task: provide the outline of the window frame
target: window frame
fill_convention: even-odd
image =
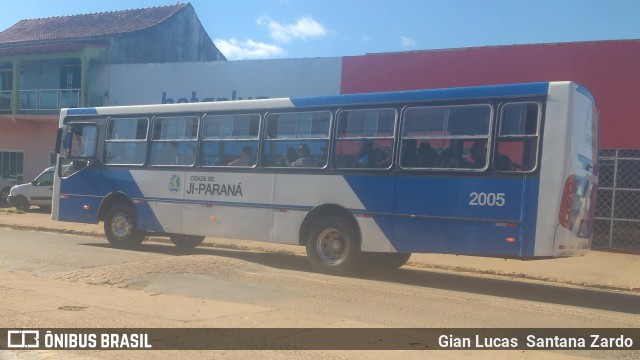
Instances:
[[[453,104],[435,105],[430,105],[426,104],[420,105],[407,105],[403,107],[400,122],[400,127],[398,139],[398,166],[401,170],[414,171],[445,172],[451,171],[456,172],[464,172],[481,173],[487,171],[490,167],[493,144],[493,131],[495,120],[495,104],[488,102],[480,102],[476,103]],[[487,136],[481,135],[423,136],[419,136],[405,137],[404,134],[406,126],[406,119],[407,111],[413,109],[426,108],[430,109],[447,108],[463,108],[465,107],[487,107],[489,110],[489,120]],[[467,167],[463,168],[431,167],[408,167],[402,166],[403,148],[403,142],[405,139],[426,140],[460,140],[464,141],[483,140],[487,140],[485,156],[486,155],[484,167],[479,169]]]
[[[267,112],[264,116],[264,128],[260,143],[260,156],[258,162],[263,168],[274,169],[316,170],[329,168],[330,164],[330,154],[333,152],[331,148],[334,141],[333,135],[334,119],[334,112],[330,109],[311,109],[313,110],[302,111],[298,110],[294,111],[289,111]],[[296,142],[299,144],[313,142],[319,142],[322,141],[326,142],[327,150],[327,155],[323,166],[315,166],[309,167],[297,166],[265,165],[264,160],[264,148],[268,143],[289,142]],[[330,116],[328,120],[329,124],[325,137],[295,137],[269,138],[269,117],[273,115],[296,114],[305,114],[307,113],[326,113]]]
[[[202,114],[163,114],[160,116],[157,115],[152,117],[151,122],[152,129],[150,129],[150,134],[148,156],[148,165],[155,167],[193,167],[197,164],[198,156],[199,135],[201,130]],[[194,156],[193,162],[189,164],[154,164],[152,161],[153,149],[153,145],[157,143],[170,143],[172,142],[188,142],[195,143]],[[155,123],[160,119],[170,119],[173,118],[195,118],[197,121],[197,126],[196,133],[194,138],[181,139],[181,138],[154,139],[156,128]]]
[[[138,117],[108,117],[106,121],[103,152],[103,163],[108,166],[134,166],[141,167],[145,165],[149,156],[150,151],[149,144],[149,140],[151,132],[151,121],[150,117],[146,116],[140,116]],[[112,143],[127,143],[130,142],[145,143],[145,155],[143,163],[107,163],[106,160],[107,144]],[[147,122],[147,127],[144,141],[141,139],[117,139],[113,140],[108,138],[109,134],[109,126],[113,121],[122,119],[138,119],[136,120],[145,119]]]
[[[540,144],[542,137],[542,116],[544,108],[542,102],[537,100],[524,100],[520,101],[505,101],[500,103],[498,107],[498,114],[496,135],[494,143],[493,154],[493,162],[492,166],[493,170],[500,173],[523,174],[530,174],[536,172],[540,163]],[[519,140],[523,141],[527,139],[536,139],[535,144],[535,163],[531,170],[502,170],[498,169],[497,164],[498,161],[496,157],[498,153],[498,147],[502,139]],[[502,135],[501,136],[504,116],[504,109],[509,105],[513,105],[516,104],[535,104],[538,110],[536,128],[536,133],[532,135],[531,134],[519,135]]]
[[[396,144],[400,114],[397,108],[393,107],[373,107],[371,108],[343,108],[339,109],[335,112],[334,129],[331,136],[332,148],[330,152],[330,157],[329,162],[332,168],[342,171],[388,171],[395,165]],[[391,161],[387,167],[378,168],[374,167],[365,167],[361,168],[357,167],[345,167],[337,166],[335,162],[336,150],[340,142],[353,141],[357,141],[358,140],[362,142],[369,140],[391,140]],[[340,125],[340,117],[342,113],[362,111],[371,111],[373,110],[392,110],[394,115],[392,134],[389,136],[377,136],[339,137]]]
[[[201,129],[198,142],[196,165],[205,168],[231,168],[246,169],[259,167],[258,166],[261,154],[261,137],[264,115],[259,112],[254,112],[250,113],[217,114],[214,113],[210,114],[203,114],[201,118]],[[247,141],[256,142],[255,159],[254,165],[248,166],[234,166],[226,164],[227,165],[206,165],[202,163],[202,146],[209,142],[249,142]],[[229,138],[207,139],[205,135],[207,117],[214,118],[212,117],[239,116],[252,116],[257,114],[258,118],[258,131],[255,138],[248,137],[246,138]]]

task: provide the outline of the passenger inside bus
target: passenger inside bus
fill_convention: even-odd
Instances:
[[[315,167],[315,162],[311,156],[311,150],[307,144],[301,144],[298,149],[297,153],[299,158],[292,163],[291,162],[291,167]]]
[[[460,159],[455,157],[453,151],[449,148],[442,150],[439,158],[436,162],[436,167],[441,168],[460,168]]]
[[[254,165],[255,161],[254,162],[252,158],[253,148],[250,146],[246,145],[241,148],[240,156],[236,159],[228,163],[229,166],[250,166]]]
[[[438,157],[437,152],[432,148],[430,143],[424,140],[419,146],[417,152],[417,163],[419,167],[424,167],[428,168],[436,166],[436,161]]]
[[[288,167],[292,166],[292,163],[296,161],[298,158],[298,156],[295,149],[291,147],[287,147],[287,148],[284,154],[283,153],[282,165]]]
[[[414,139],[405,139],[402,143],[402,158],[401,165],[404,167],[415,167],[417,164],[417,141]]]
[[[477,169],[484,168],[486,163],[486,152],[485,141],[481,140],[478,140],[474,142],[469,151],[470,157],[470,167]]]

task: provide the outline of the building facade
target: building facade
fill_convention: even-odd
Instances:
[[[15,178],[18,183],[29,181],[53,161],[50,154],[54,147],[59,109],[69,107],[101,106],[109,103],[109,68],[110,64],[137,63],[226,61],[213,43],[199,21],[192,6],[188,3],[161,7],[39,19],[21,21],[0,33],[0,172],[3,178]]]

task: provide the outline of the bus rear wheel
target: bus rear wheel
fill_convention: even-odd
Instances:
[[[355,231],[350,223],[343,218],[335,216],[331,216],[318,219],[310,230],[306,247],[308,258],[312,266],[318,271],[326,274],[337,275],[343,275],[354,271],[359,264],[361,256],[360,247],[360,243]]]
[[[145,233],[141,231],[137,230],[137,222],[135,212],[131,206],[123,204],[118,204],[110,209],[107,213],[104,222],[104,229],[107,239],[112,246],[122,248],[132,248],[140,245],[145,237]]]
[[[203,242],[205,238],[204,236],[188,235],[171,235],[170,238],[171,242],[177,247],[181,249],[192,249],[198,246]]]

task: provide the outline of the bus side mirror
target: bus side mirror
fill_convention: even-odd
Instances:
[[[61,141],[62,133],[62,129],[60,128],[58,128],[56,138],[55,148],[54,153],[56,154],[60,154]]]
[[[72,134],[71,132],[67,132],[65,135],[63,146],[63,148],[68,155],[72,142]]]

